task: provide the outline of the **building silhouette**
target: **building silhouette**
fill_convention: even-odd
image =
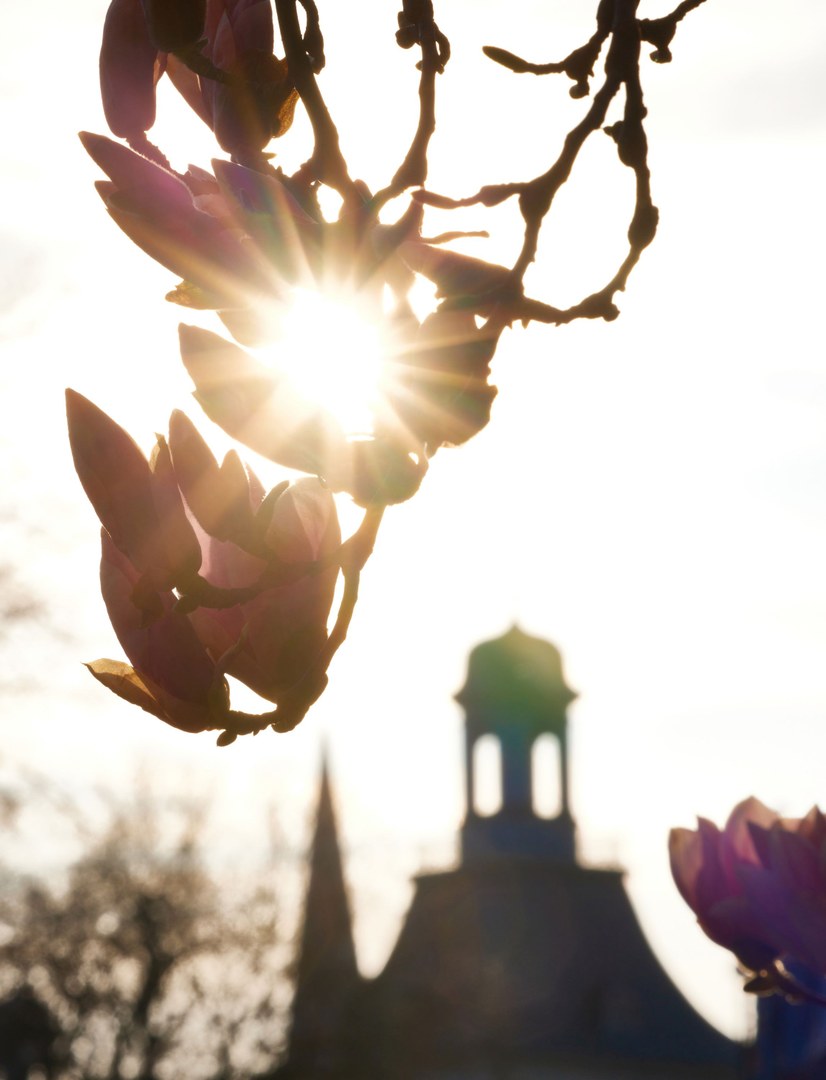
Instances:
[[[280,1080],[733,1080],[743,1075],[742,1050],[697,1014],[669,979],[644,938],[625,891],[620,870],[585,867],[577,861],[575,823],[569,806],[567,708],[576,695],[566,684],[556,647],[513,628],[500,638],[477,646],[470,655],[466,683],[456,696],[465,711],[465,774],[467,810],[461,833],[461,860],[454,870],[420,875],[401,933],[382,973],[366,980],[358,972],[329,779],[323,772],[296,972],[296,983],[286,1060],[274,1075]],[[478,748],[484,741],[497,748],[502,804],[492,813],[479,813]],[[551,817],[537,812],[537,746],[550,744],[559,805]]]

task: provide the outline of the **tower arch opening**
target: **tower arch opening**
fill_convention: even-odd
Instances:
[[[562,773],[561,750],[558,738],[550,733],[542,733],[534,740],[531,750],[531,776],[532,810],[537,817],[547,820],[555,818],[563,811]]]
[[[503,800],[503,777],[502,746],[499,738],[492,734],[486,734],[479,737],[474,744],[472,756],[473,784],[473,812],[480,817],[490,817],[502,810]]]

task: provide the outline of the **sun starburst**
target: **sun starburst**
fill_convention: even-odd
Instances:
[[[374,313],[356,298],[335,292],[299,288],[294,290],[289,308],[282,317],[277,341],[258,351],[259,358],[279,374],[288,379],[297,392],[309,402],[332,414],[349,436],[372,434],[375,413],[379,404],[381,376],[387,348],[381,326],[381,313]]]

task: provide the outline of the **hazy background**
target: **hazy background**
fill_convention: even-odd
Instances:
[[[273,807],[283,835],[285,895],[296,895],[315,795],[321,742],[330,748],[364,970],[380,967],[408,901],[410,872],[451,862],[462,808],[460,714],[453,701],[470,647],[517,624],[558,644],[579,699],[572,710],[573,799],[584,858],[622,862],[644,930],[671,974],[699,1008],[733,1035],[746,1032],[750,1013],[729,955],[705,941],[670,883],[666,831],[700,813],[719,821],[750,792],[790,815],[826,798],[826,356],[823,343],[826,147],[826,8],[817,0],[790,0],[782,7],[745,0],[711,0],[680,25],[671,66],[643,65],[659,235],[632,276],[617,323],[509,331],[494,361],[499,394],[490,427],[464,449],[440,451],[417,498],[391,511],[367,572],[351,636],[332,666],[330,688],[298,731],[288,736],[263,735],[218,751],[213,736],[187,736],[116,700],[90,679],[80,661],[120,654],[97,590],[98,526],[70,466],[62,407],[66,384],[92,397],[148,447],[173,407],[185,407],[219,449],[226,441],[198,413],[176,350],[178,312],[161,299],[175,280],[129,243],[107,217],[92,186],[99,173],[76,139],[77,129],[105,130],[97,95],[97,53],[106,0],[6,5],[4,65],[0,73],[0,309],[3,483],[0,496],[0,611],[42,602],[40,618],[0,622],[0,765],[11,774],[34,768],[82,799],[101,784],[127,789],[141,770],[160,792],[210,792],[215,861],[240,873],[270,840],[266,818]],[[455,54],[443,79],[430,186],[455,196],[545,169],[588,103],[571,101],[566,79],[518,77],[484,60],[479,47],[491,42],[538,60],[560,59],[591,34],[595,3],[454,0],[436,7]],[[359,5],[320,4],[330,64],[322,80],[354,172],[376,188],[392,175],[409,137],[415,109],[415,55],[396,49],[393,0],[365,0]],[[594,136],[546,227],[530,288],[548,302],[564,306],[605,283],[621,258],[633,192],[607,137]],[[176,164],[207,163],[213,149],[200,122],[164,96],[154,137]],[[433,214],[433,229],[492,227],[495,238],[463,249],[507,262],[519,247],[518,220],[510,205],[497,213]],[[0,852],[7,862],[59,866],[67,837],[37,831]],[[310,152],[301,122],[277,159],[292,168]],[[641,3],[641,16],[662,15],[671,5]]]

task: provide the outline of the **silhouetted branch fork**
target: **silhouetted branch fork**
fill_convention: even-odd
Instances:
[[[435,88],[436,76],[442,73],[450,54],[449,42],[436,25],[431,0],[405,0],[404,6],[398,17],[399,30],[396,36],[400,46],[407,48],[417,41],[422,51],[422,58],[418,66],[421,72],[419,84],[419,118],[416,131],[406,156],[389,185],[377,193],[373,201],[376,211],[407,188],[425,183],[428,169],[427,155],[431,138],[436,128],[435,101],[436,93]]]
[[[557,193],[569,177],[580,150],[589,136],[604,124],[608,108],[621,87],[625,85],[626,99],[623,121],[609,132],[614,137],[622,163],[633,169],[636,176],[636,200],[629,233],[630,252],[609,286],[593,296],[609,298],[601,312],[602,318],[616,318],[616,310],[610,300],[614,292],[624,289],[629,274],[644,247],[650,243],[656,230],[657,212],[651,201],[646,139],[642,122],[646,114],[639,78],[639,30],[635,15],[637,0],[616,0],[611,27],[611,41],[605,63],[605,82],[595,95],[586,116],[566,136],[561,154],[549,170],[524,186],[518,199],[525,224],[523,247],[513,269],[514,276],[521,281],[528,267],[535,259],[541,227]],[[606,13],[605,5],[601,5],[601,20],[604,25]]]
[[[533,65],[500,48],[485,47],[486,55],[514,71],[537,73],[564,72],[577,81],[574,89],[585,87],[605,40],[611,38],[605,61],[605,81],[596,93],[584,118],[566,135],[561,152],[550,169],[529,181],[484,186],[473,195],[457,199],[424,190],[413,193],[418,202],[442,209],[456,209],[476,205],[495,206],[517,195],[525,227],[521,252],[508,275],[507,289],[510,297],[501,299],[504,307],[515,319],[560,324],[579,318],[603,318],[610,321],[619,314],[612,297],[625,288],[629,274],[638,261],[642,251],[653,240],[658,222],[658,211],[652,203],[644,121],[646,114],[639,74],[641,28],[636,16],[637,0],[602,0],[597,15],[597,30],[588,43],[557,64]],[[610,105],[623,86],[626,94],[622,120],[604,129],[615,142],[620,162],[635,171],[635,204],[628,232],[630,251],[609,284],[570,309],[561,309],[523,297],[519,288],[526,271],[536,256],[541,228],[557,194],[568,179],[586,139],[604,125]],[[467,299],[476,311],[490,310],[496,298],[496,291]],[[677,20],[704,0],[687,0],[668,18]]]
[[[580,319],[601,319],[612,322],[620,313],[611,300],[614,291],[610,286],[585,298],[577,304],[565,309],[560,309],[529,298],[524,298],[522,308],[524,313],[523,322],[533,321],[551,325],[565,325]]]
[[[521,193],[525,187],[525,183],[508,183],[496,185],[487,185],[483,187],[474,195],[458,199],[432,192],[423,189],[413,193],[413,198],[418,202],[442,209],[455,209],[478,205],[492,207],[505,201],[513,195]]]
[[[535,259],[541,227],[557,193],[568,179],[579,152],[589,136],[601,127],[607,114],[608,107],[619,89],[622,81],[615,76],[609,76],[603,86],[595,95],[591,106],[583,120],[569,132],[564,141],[562,152],[547,172],[522,185],[519,197],[519,205],[525,224],[525,233],[521,252],[513,267],[514,275],[521,280],[529,266]]]
[[[340,149],[338,132],[322,96],[315,77],[317,58],[308,56],[307,43],[300,27],[295,0],[275,0],[275,8],[291,79],[306,109],[314,133],[314,148],[310,166],[315,179],[328,185],[339,193],[346,202],[361,201],[357,189],[349,174],[346,162]],[[309,0],[304,6],[308,16],[308,35],[311,47],[321,39],[314,5]]]

